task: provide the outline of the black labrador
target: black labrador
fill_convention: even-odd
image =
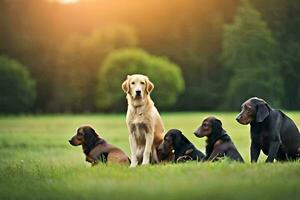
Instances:
[[[246,125],[250,123],[251,141],[250,154],[251,152],[251,162],[257,162],[261,149],[264,154],[268,156],[265,162],[273,162],[275,158],[278,161],[283,161],[294,160],[300,157],[300,136],[299,131],[297,127],[293,121],[286,115],[282,111],[271,108],[269,104],[265,101],[256,97],[252,97],[246,101],[242,104],[242,109],[241,113],[237,116],[236,120],[241,124]]]
[[[196,137],[200,137],[200,138],[205,136],[207,137],[206,144],[207,142],[206,149],[206,156],[205,160],[210,161],[214,161],[221,157],[227,157],[232,160],[241,162],[245,162],[244,161],[242,157],[233,143],[231,139],[224,129],[222,127],[222,122],[218,119],[214,117],[209,117],[205,119],[204,120],[201,125],[194,133]]]
[[[163,143],[159,146],[158,151],[162,153],[163,154],[168,154],[173,151],[174,151],[174,162],[184,162],[189,160],[193,160],[202,161],[205,157],[205,155],[200,151],[184,136],[180,130],[176,129],[171,129],[165,135]]]

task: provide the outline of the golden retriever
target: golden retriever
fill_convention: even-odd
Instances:
[[[151,162],[155,163],[159,162],[157,154],[157,148],[163,140],[164,132],[164,126],[158,111],[155,106],[150,96],[151,91],[153,90],[154,86],[147,76],[139,74],[132,75],[128,75],[126,80],[123,82],[122,87],[123,91],[127,94],[128,107],[127,112],[126,121],[129,132],[129,140],[131,152],[131,163],[130,167],[135,167],[139,164],[146,165]]]

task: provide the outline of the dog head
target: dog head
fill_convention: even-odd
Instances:
[[[214,117],[209,117],[205,119],[204,119],[201,125],[194,133],[196,137],[205,137],[203,136],[209,137],[213,135],[217,135],[221,133],[223,129],[222,126],[222,122],[218,119]]]
[[[168,131],[165,136],[163,142],[159,147],[159,151],[163,154],[168,154],[174,150],[176,151],[176,149],[183,148],[186,146],[191,144],[188,139],[184,136],[180,130],[176,129],[172,129]]]
[[[139,74],[135,74],[133,75],[128,75],[126,80],[123,82],[122,87],[123,91],[128,94],[131,98],[133,100],[142,100],[147,96],[150,94],[154,87],[153,83],[151,82],[147,76]]]
[[[256,97],[253,97],[249,99],[242,104],[242,110],[239,114],[236,119],[240,124],[246,125],[254,121],[259,122],[263,122],[269,115],[269,107],[267,103],[262,99],[260,99]]]
[[[81,126],[81,127],[77,129],[77,133],[69,140],[69,143],[74,146],[84,145],[87,146],[91,146],[96,143],[99,139],[99,137],[93,128],[89,126]]]

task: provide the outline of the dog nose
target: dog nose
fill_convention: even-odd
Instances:
[[[141,90],[137,90],[136,93],[137,96],[140,96],[141,94]]]
[[[237,116],[236,119],[237,122],[239,122],[240,118],[240,116]]]
[[[71,145],[72,143],[71,142],[73,141],[69,140],[68,140]]]
[[[194,135],[197,137],[201,137],[201,134],[198,132],[194,132]]]

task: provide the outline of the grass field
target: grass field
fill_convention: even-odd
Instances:
[[[261,156],[259,164],[249,164],[249,127],[240,125],[234,120],[237,113],[212,113],[223,121],[223,126],[231,136],[246,161],[245,164],[232,163],[225,161],[214,163],[193,163],[145,166],[132,169],[122,166],[109,166],[101,165],[91,168],[85,160],[81,147],[74,147],[68,144],[68,140],[75,132],[78,127],[83,124],[91,124],[103,138],[120,147],[129,154],[128,134],[125,122],[125,115],[75,115],[0,117],[0,199],[4,200],[13,199],[142,199],[267,199],[286,199],[291,200],[300,198],[300,162],[267,164],[263,163],[265,156]],[[204,139],[199,139],[193,136],[193,132],[208,113],[162,113],[166,129],[175,128],[181,129],[186,136],[200,149],[204,151]],[[291,112],[287,114],[300,126],[300,112]]]

